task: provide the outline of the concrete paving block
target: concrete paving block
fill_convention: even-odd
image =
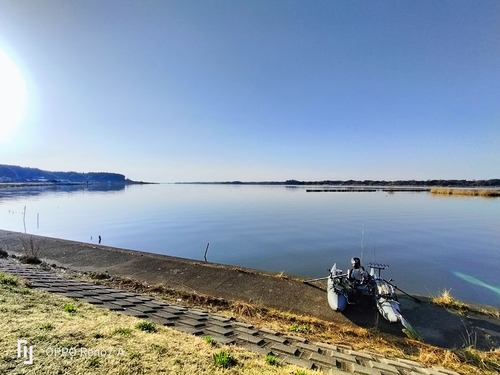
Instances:
[[[397,361],[398,362],[406,364],[413,367],[423,367],[422,364],[415,361],[410,360],[406,359],[398,358]],[[381,357],[380,361],[382,359]]]
[[[145,314],[153,314],[157,312],[157,310],[148,308],[143,306],[144,305],[137,305],[137,303],[134,307],[130,307],[133,309],[141,312]]]
[[[346,372],[336,368],[330,368],[330,369],[323,371],[325,373],[329,375],[344,375],[348,373]]]
[[[228,322],[224,322],[219,320],[215,320],[210,317],[205,323],[207,324],[219,326],[219,327],[229,329],[227,328],[232,328],[232,324]]]
[[[236,333],[236,337],[237,339],[245,342],[246,343],[255,344],[253,345],[262,346],[266,343],[262,337],[250,335],[242,333]]]
[[[84,284],[80,286],[81,289],[86,290],[100,290],[104,288],[91,284]]]
[[[354,356],[339,352],[340,351],[332,351],[330,355],[340,361],[351,362],[357,362],[356,358]]]
[[[307,369],[311,370],[315,370],[317,367],[313,362],[303,359],[298,358],[294,356],[285,356],[280,360],[283,362],[287,364],[294,365]]]
[[[136,296],[135,298],[144,302],[152,301],[153,299],[153,298],[142,295],[140,296]]]
[[[180,318],[179,315],[177,315],[166,312],[159,310],[161,311],[157,311],[151,314],[153,316],[155,316],[162,319],[171,320],[176,320]]]
[[[271,329],[264,328],[260,328],[259,331],[259,332],[264,333],[271,335],[276,335],[280,334],[278,332]]]
[[[36,281],[32,281],[34,282],[31,282],[30,286],[33,288],[49,287],[49,284],[42,282]]]
[[[369,367],[379,370],[385,374],[394,374],[399,375],[400,373],[398,369],[392,365],[380,362],[373,361],[369,361],[368,363]]]
[[[117,305],[123,308],[129,307],[133,307],[136,305],[132,303],[131,303],[126,300],[114,300],[116,301],[112,301],[106,302],[113,305]]]
[[[307,339],[299,336],[291,335],[285,335],[284,337],[290,340],[291,341],[296,341],[304,343],[307,343],[308,341]]]
[[[95,292],[91,290],[82,290],[80,293],[86,297],[96,297],[100,295],[100,294]]]
[[[284,353],[284,354],[297,357],[301,355],[300,351],[297,347],[291,346],[286,345],[278,343],[276,343],[271,346],[271,350]]]
[[[124,309],[123,307],[106,302],[98,305],[97,306],[101,308],[110,310],[111,311],[123,311]]]
[[[337,351],[338,349],[338,347],[330,344],[319,342],[315,342],[314,345],[316,345],[323,349],[333,351]]]
[[[164,307],[160,310],[157,311],[161,311],[166,312],[168,313],[181,316],[184,315],[185,311],[183,311],[176,309],[170,307],[172,306],[167,306],[165,307]]]
[[[52,293],[61,294],[65,292],[66,292],[66,290],[62,288],[51,286],[47,288],[44,288],[45,291]]]
[[[346,350],[350,350],[354,349],[349,345],[343,344],[337,344],[337,346],[339,349]]]
[[[255,327],[253,325],[241,322],[236,321],[232,323],[234,324],[232,325],[234,325],[241,327],[250,329]]]
[[[232,317],[228,317],[218,314],[212,314],[214,313],[210,314],[210,318],[216,320],[223,322],[227,322],[234,321],[234,318]]]
[[[163,309],[164,306],[157,304],[153,302],[148,301],[143,303],[142,306],[152,309],[156,310],[160,310]]]
[[[94,305],[102,305],[104,302],[102,300],[90,297],[84,297],[86,298],[82,298],[81,301],[84,302]]]
[[[372,368],[359,365],[355,363],[349,363],[346,368],[348,372],[351,372],[357,375],[384,375],[381,371],[375,368]]]
[[[187,307],[179,305],[172,304],[168,306],[173,309],[175,309],[181,311],[187,311],[188,309]]]
[[[201,315],[206,316],[210,313],[206,310],[193,308],[190,308],[189,311],[193,314]]]
[[[277,335],[263,334],[262,336],[267,340],[277,343],[284,344],[289,343],[289,341],[285,338],[282,336]]]
[[[235,331],[243,333],[250,335],[254,335],[254,336],[258,334],[258,331],[255,329],[249,329],[244,327],[238,326],[237,325],[234,329]]]
[[[217,334],[221,336],[229,336],[234,334],[234,331],[230,329],[225,329],[221,327],[213,325],[207,325],[205,330],[209,332],[212,332]]]
[[[336,359],[331,357],[316,353],[313,353],[309,355],[308,359],[313,362],[316,363],[324,365],[325,364],[332,367],[336,367],[337,363]]]
[[[371,354],[363,352],[361,352],[353,350],[347,350],[346,353],[357,358],[361,358],[365,360],[373,360],[375,359]]]
[[[117,301],[117,300],[113,298],[108,295],[100,294],[92,294],[91,297],[92,298],[100,300],[104,302],[108,302]],[[88,296],[89,295],[85,294],[85,297],[88,298]]]
[[[204,324],[206,323],[191,319],[180,318],[180,319],[176,321],[176,323],[185,325],[196,328],[205,327],[207,326]]]
[[[191,326],[178,324],[176,324],[171,327],[172,328],[176,330],[191,334],[197,336],[203,335],[204,333],[203,329],[196,328]]]
[[[321,350],[319,347],[312,345],[300,342],[298,343],[297,343],[294,345],[301,349],[306,350],[313,352],[320,353],[321,355]]]
[[[111,292],[113,293],[109,293],[108,295],[113,298],[118,300],[120,299],[124,300],[128,298],[128,296],[122,293]]]
[[[61,295],[69,298],[80,299],[84,298],[85,297],[81,294],[76,292],[68,291],[60,294]]]
[[[79,292],[83,291],[83,289],[79,287],[75,286],[68,286],[64,288],[69,292]]]
[[[383,364],[391,365],[399,369],[403,369],[409,371],[411,371],[414,367],[414,366],[401,362],[394,360],[384,358],[380,358],[378,362],[385,363]]]
[[[135,309],[129,308],[123,308],[125,309],[121,312],[124,314],[135,317],[144,319],[149,317],[149,316],[141,311]]]
[[[196,320],[202,322],[204,322],[208,320],[208,316],[204,315],[192,314],[190,310],[184,312],[183,316],[190,319]]]
[[[135,304],[143,304],[144,302],[144,301],[135,297],[129,297],[128,296],[127,301]]]

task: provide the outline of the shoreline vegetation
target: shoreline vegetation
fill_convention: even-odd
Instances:
[[[452,188],[439,188],[435,187],[430,189],[430,194],[441,195],[451,195],[468,196],[491,197],[500,197],[500,189],[474,189]]]
[[[17,331],[29,332],[26,338],[41,348],[56,345],[60,337],[67,337],[66,345],[72,347],[75,336],[83,347],[96,348],[121,347],[125,355],[121,357],[99,358],[81,358],[70,365],[73,369],[88,373],[101,372],[120,373],[129,366],[147,373],[157,373],[174,368],[180,373],[227,373],[227,369],[223,368],[215,361],[214,354],[224,350],[236,359],[238,373],[249,374],[309,374],[317,372],[292,366],[277,365],[254,353],[246,352],[244,348],[219,344],[213,340],[193,336],[158,326],[156,330],[146,332],[139,329],[140,319],[101,310],[93,306],[61,296],[49,294],[31,288],[29,283],[0,272],[0,296],[4,302],[4,307],[0,314],[2,318],[13,323],[17,330],[6,331],[5,344],[15,341]],[[464,343],[464,348],[442,349],[413,340],[393,338],[375,330],[360,328],[336,327],[328,322],[267,309],[244,303],[234,303],[217,298],[177,291],[162,285],[148,285],[129,279],[103,279],[97,274],[76,273],[70,272],[66,276],[147,295],[168,303],[180,300],[189,307],[200,307],[256,325],[281,331],[289,331],[295,335],[309,339],[347,344],[358,350],[369,350],[391,358],[403,358],[419,362],[427,366],[437,366],[464,374],[496,374],[499,369],[498,351],[482,351]],[[36,370],[55,370],[68,366],[63,357],[52,358],[37,356]],[[3,361],[0,368],[13,370],[11,363]],[[20,309],[31,316],[28,320],[18,313]]]

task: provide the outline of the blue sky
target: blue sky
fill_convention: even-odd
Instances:
[[[25,92],[22,110],[14,120],[0,116],[0,163],[34,167],[50,170],[103,171],[122,173],[131,179],[167,182],[178,181],[372,179],[500,179],[500,1],[186,1],[60,1],[0,0],[0,68],[11,73],[0,74],[7,111],[19,104],[9,93],[22,86]],[[12,66],[23,79],[14,80]]]

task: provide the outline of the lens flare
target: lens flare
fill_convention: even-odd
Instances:
[[[0,143],[6,143],[14,134],[16,129],[22,121],[26,113],[27,95],[27,90],[26,83],[19,69],[9,56],[2,50],[0,50]]]
[[[470,283],[490,290],[496,293],[500,296],[500,287],[495,287],[497,286],[490,285],[472,276],[467,275],[457,271],[453,271],[453,274],[458,277]]]

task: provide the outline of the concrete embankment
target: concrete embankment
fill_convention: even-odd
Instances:
[[[362,305],[350,305],[345,313],[334,312],[329,308],[326,298],[326,282],[319,283],[315,286],[304,284],[301,279],[291,276],[285,277],[270,273],[249,269],[123,249],[30,235],[0,230],[0,244],[10,253],[23,254],[23,239],[28,244],[32,242],[40,251],[39,257],[47,263],[77,271],[104,273],[114,276],[128,278],[151,284],[162,284],[180,291],[203,294],[235,301],[241,301],[339,323],[355,325],[367,328],[377,327],[381,331],[404,337],[399,325],[387,323],[371,306]],[[443,347],[462,347],[464,327],[481,329],[487,326],[488,336],[500,338],[500,322],[489,319],[476,317],[472,320],[428,303],[427,299],[421,298],[424,302],[418,303],[402,295],[400,301],[403,313],[427,343]]]

